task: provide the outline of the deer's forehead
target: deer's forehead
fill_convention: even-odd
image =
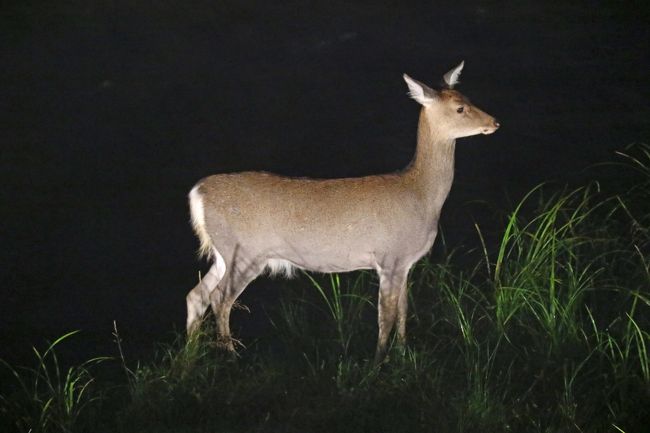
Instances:
[[[470,100],[459,92],[455,90],[447,89],[442,89],[440,93],[441,98],[445,101],[461,104],[470,104]]]

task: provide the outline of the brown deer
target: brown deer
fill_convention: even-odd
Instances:
[[[398,342],[404,344],[408,302],[407,279],[410,269],[431,247],[436,237],[441,209],[451,188],[454,172],[454,151],[457,138],[495,132],[500,125],[495,119],[473,105],[454,88],[465,62],[444,75],[445,88],[436,91],[404,74],[410,96],[421,104],[415,157],[407,168],[395,173],[354,178],[330,179],[288,178],[264,172],[249,172],[213,175],[200,180],[189,193],[192,226],[200,241],[200,253],[214,261],[209,271],[187,295],[187,332],[193,334],[210,304],[215,315],[220,343],[228,350],[235,351],[228,323],[233,304],[249,283],[266,270],[291,276],[293,268],[326,273],[373,269],[378,273],[380,283],[378,301],[378,340],[374,362],[381,362],[385,357],[389,335],[396,322]]]

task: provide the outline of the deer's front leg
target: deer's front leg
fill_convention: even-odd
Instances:
[[[388,346],[388,341],[398,315],[398,306],[402,290],[406,285],[408,270],[399,269],[395,270],[391,269],[383,269],[379,272],[380,282],[378,305],[378,339],[375,357],[375,364],[381,363],[385,358]]]

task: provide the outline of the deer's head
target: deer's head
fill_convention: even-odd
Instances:
[[[500,125],[495,118],[484,112],[472,104],[464,95],[452,88],[459,83],[458,79],[464,65],[464,61],[448,72],[442,77],[447,87],[440,90],[435,90],[405,74],[403,76],[409,88],[409,95],[423,106],[424,115],[428,117],[429,124],[435,127],[437,131],[445,134],[448,138],[453,139],[480,134],[490,134],[496,131]]]

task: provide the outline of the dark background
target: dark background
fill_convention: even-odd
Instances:
[[[301,176],[324,177],[355,176],[392,171],[406,166],[414,151],[418,106],[407,98],[402,72],[436,86],[445,71],[466,59],[459,89],[481,108],[498,118],[503,127],[493,136],[462,139],[457,145],[456,180],[443,213],[443,229],[451,246],[477,241],[471,225],[494,226],[494,209],[505,209],[531,187],[547,179],[580,183],[591,176],[585,167],[613,158],[613,152],[633,142],[647,140],[650,132],[648,30],[648,9],[639,2],[357,2],[167,1],[115,1],[22,2],[3,6],[0,73],[0,183],[1,187],[0,264],[0,358],[15,359],[43,340],[73,329],[83,329],[88,354],[112,353],[112,320],[116,320],[132,357],[145,356],[152,346],[185,326],[185,295],[208,265],[195,259],[197,244],[188,223],[186,193],[199,178],[212,173],[255,169]],[[253,312],[236,325],[244,335],[268,331],[263,308],[278,291],[278,283],[260,280],[243,295]]]

